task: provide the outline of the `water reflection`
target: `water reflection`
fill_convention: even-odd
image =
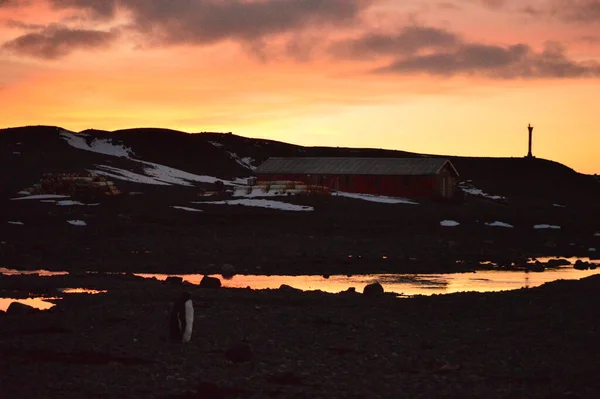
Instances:
[[[55,306],[55,304],[47,301],[48,300],[61,299],[59,298],[27,298],[23,299],[9,298],[0,298],[0,310],[6,311],[12,302],[18,302],[32,307],[41,310],[46,310],[51,308]]]
[[[36,274],[40,276],[53,276],[68,275],[69,273],[65,271],[51,271],[40,269],[42,270],[21,270],[11,269],[0,267],[0,274],[9,275],[34,275]]]
[[[512,271],[481,271],[474,273],[436,274],[386,274],[346,276],[331,276],[327,278],[320,276],[273,276],[251,275],[237,275],[228,280],[221,279],[223,287],[262,289],[276,289],[285,284],[301,290],[319,290],[332,293],[344,291],[353,286],[360,293],[364,286],[375,281],[379,281],[387,292],[392,292],[408,296],[421,295],[444,294],[469,291],[484,292],[493,292],[518,289],[525,287],[536,287],[547,282],[563,279],[579,279],[600,273],[600,270],[577,270],[570,266],[548,269],[542,273],[536,273]],[[204,275],[199,274],[181,274],[177,276],[192,284],[198,284]],[[170,274],[135,274],[142,277],[150,278],[154,277],[160,280],[165,280]],[[220,278],[219,274],[210,276]]]
[[[57,290],[65,294],[99,294],[109,292],[106,290],[98,290],[83,288],[61,288]]]

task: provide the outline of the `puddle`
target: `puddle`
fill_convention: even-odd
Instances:
[[[361,292],[365,285],[377,281],[384,287],[385,291],[408,296],[421,295],[444,294],[469,291],[480,292],[493,292],[536,287],[545,283],[561,279],[579,279],[600,273],[600,269],[590,270],[577,270],[570,266],[552,268],[540,273],[519,271],[481,271],[474,273],[436,274],[385,274],[345,276],[331,276],[327,278],[320,276],[275,276],[253,275],[236,275],[230,279],[223,279],[219,274],[210,276],[220,278],[223,286],[232,288],[277,289],[283,284],[305,291],[316,290],[332,293],[338,293],[352,287]],[[177,276],[192,284],[198,284],[204,275],[199,274],[182,274],[178,275],[156,274],[135,274],[138,276],[163,280],[170,276]]]
[[[224,287],[262,289],[277,289],[283,284],[305,291],[318,290],[331,293],[338,293],[353,287],[361,293],[365,285],[377,281],[383,285],[385,291],[407,296],[441,294],[470,291],[471,292],[493,292],[536,287],[545,283],[562,279],[579,279],[600,273],[600,269],[578,270],[570,265],[553,268],[548,268],[542,272],[532,272],[508,270],[480,271],[473,273],[433,274],[378,274],[346,276],[334,275],[328,278],[313,275],[307,276],[236,275],[228,280],[219,275],[210,275],[220,279]],[[156,278],[163,281],[170,276],[182,277],[186,281],[193,284],[199,284],[204,274],[156,274],[142,273],[134,275],[146,278]],[[53,272],[44,270],[28,271],[20,271],[13,269],[0,268],[0,273],[12,275],[37,273],[41,276],[53,276],[69,274],[67,272]],[[105,290],[95,290],[84,288],[62,288],[58,290],[65,294],[98,294],[108,292]],[[560,258],[552,257],[541,257],[536,259],[543,262],[553,259],[566,259],[573,264],[580,260],[600,265],[600,261],[582,257]],[[42,302],[44,298],[34,298],[30,300]],[[41,306],[54,306],[49,303]],[[92,274],[97,272],[86,272]]]
[[[42,270],[30,270],[32,271],[27,270],[23,271],[23,270],[10,269],[6,268],[0,268],[0,274],[9,275],[32,275],[37,274],[40,276],[53,276],[68,275],[69,273],[65,271],[51,271],[40,269]]]
[[[109,291],[105,290],[98,290],[83,288],[60,288],[57,290],[64,294],[99,294],[106,293]]]
[[[41,310],[47,310],[55,306],[55,304],[47,301],[51,300],[61,299],[59,298],[27,298],[23,299],[7,298],[0,298],[0,310],[5,311],[8,309],[9,305],[13,302],[18,302],[35,308]]]

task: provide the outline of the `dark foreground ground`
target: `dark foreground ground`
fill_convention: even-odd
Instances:
[[[195,327],[192,340],[187,346],[166,342],[167,322],[171,301],[179,295],[181,286],[131,277],[102,275],[55,277],[0,277],[3,296],[13,288],[52,292],[54,288],[81,286],[109,289],[107,295],[66,295],[52,311],[20,315],[0,315],[0,397],[4,399],[21,398],[272,398],[417,398],[421,397],[542,398],[560,397],[597,398],[600,393],[600,352],[596,350],[600,329],[598,305],[600,298],[600,276],[577,281],[558,281],[538,288],[491,294],[462,294],[404,299],[390,297],[366,298],[359,294],[334,294],[201,288],[188,285],[195,302]],[[235,363],[226,356],[227,349],[243,340],[251,346],[251,360]]]
[[[232,198],[199,197],[195,189],[147,189],[143,195],[99,199],[97,206],[60,206],[35,200],[14,201],[5,199],[0,208],[0,267],[19,269],[39,269],[81,271],[89,270],[166,273],[220,273],[222,264],[232,264],[239,274],[335,274],[453,272],[476,269],[478,261],[493,261],[499,264],[524,263],[529,256],[590,256],[589,248],[600,248],[600,207],[598,203],[581,206],[556,207],[550,202],[539,204],[517,202],[507,205],[475,198],[458,204],[423,201],[418,205],[381,204],[347,198],[298,196],[270,198],[282,202],[313,207],[312,212],[292,212],[232,205],[194,204],[194,201],[212,201]],[[492,227],[485,225],[496,221],[512,224],[514,228]],[[458,227],[440,227],[442,219],[460,222]],[[537,224],[559,225],[561,230],[532,228]],[[189,212],[172,208],[173,205],[197,208],[203,212]],[[67,220],[82,220],[88,224],[83,227],[68,225]],[[15,226],[7,221],[24,223]]]

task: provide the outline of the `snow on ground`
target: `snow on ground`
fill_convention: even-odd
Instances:
[[[395,204],[419,204],[416,202],[412,201],[405,198],[384,196],[367,194],[354,193],[340,192],[335,192],[333,195],[342,197],[358,199],[374,202],[382,203]]]
[[[94,174],[101,175],[115,179],[123,180],[132,182],[145,184],[164,185],[169,185],[169,183],[163,182],[151,177],[139,174],[122,169],[116,168],[111,166],[103,165],[97,165],[98,169],[88,169],[88,172]]]
[[[75,226],[87,226],[87,223],[85,221],[79,220],[68,220],[67,223],[68,223]]]
[[[554,207],[566,208],[566,207],[565,205],[557,204],[553,204]]]
[[[22,200],[37,199],[41,200],[48,199],[54,199],[69,198],[69,196],[62,195],[46,194],[42,194],[38,195],[33,195],[22,197],[13,198],[10,200]]]
[[[588,251],[591,252],[596,252],[596,248],[589,248]]]
[[[134,155],[135,155],[130,148],[120,145],[113,144],[109,139],[94,139],[89,145],[85,139],[86,135],[80,134],[75,134],[64,129],[60,134],[61,137],[68,142],[68,144],[76,148],[97,153],[119,157],[129,158]]]
[[[480,196],[486,198],[494,200],[504,200],[508,198],[502,196],[496,195],[491,195],[484,192],[480,189],[475,188],[472,184],[468,183],[471,181],[466,181],[468,182],[463,182],[459,183],[459,186],[465,193],[476,196]]]
[[[244,197],[249,198],[262,197],[266,197],[287,196],[286,192],[291,192],[293,193],[293,190],[287,190],[285,192],[281,192],[277,190],[271,190],[268,192],[264,192],[264,187],[260,186],[244,186],[242,187],[236,187],[234,190],[232,195],[235,197]],[[250,194],[248,192],[250,188]]]
[[[192,182],[203,183],[214,183],[219,180],[226,184],[235,185],[239,183],[224,180],[211,176],[197,175],[163,165],[131,158],[134,154],[131,149],[122,145],[117,145],[106,139],[96,139],[89,144],[85,140],[85,136],[80,134],[76,135],[67,131],[63,131],[59,134],[73,147],[84,150],[112,156],[127,158],[135,162],[145,165],[144,170],[145,175],[105,165],[98,165],[96,170],[87,170],[91,173],[94,173],[116,179],[129,181],[137,183],[160,185],[174,185],[193,186]],[[236,160],[240,163],[249,160],[246,157],[241,159],[236,156]],[[242,164],[247,167],[251,167],[245,164]]]
[[[56,201],[56,205],[61,206],[65,206],[82,205],[87,205],[83,203],[78,201],[68,200],[62,200],[57,202]]]
[[[213,141],[207,141],[211,144],[216,147],[221,148],[223,147],[223,144]]]
[[[48,203],[55,203],[58,201],[54,200],[42,200],[39,202]]]
[[[194,208],[187,207],[181,206],[173,206],[171,207],[177,209],[182,210],[196,212],[203,212],[202,210]]]
[[[137,161],[143,164],[151,166],[148,168],[143,168],[145,173],[155,178],[156,180],[172,184],[188,186],[193,186],[190,182],[209,183],[214,183],[217,181],[221,181],[226,184],[232,185],[236,183],[229,181],[220,179],[215,177],[203,175],[197,175],[159,164],[145,161]]]
[[[236,200],[213,201],[209,202],[192,202],[198,204],[207,204],[230,205],[239,205],[255,207],[261,207],[271,209],[283,210],[290,211],[313,211],[315,208],[308,206],[304,206],[286,203],[278,201],[269,200],[263,199],[240,199]]]
[[[537,225],[533,225],[534,229],[558,229],[562,228],[560,226],[545,224],[539,224]]]
[[[17,225],[24,225],[24,223],[19,221],[7,221],[8,224]]]
[[[253,170],[257,167],[251,164],[254,162],[254,159],[250,157],[239,157],[236,153],[232,152],[228,152],[228,153],[232,159],[233,159],[239,164],[244,167]]]
[[[440,222],[440,225],[446,227],[454,227],[460,225],[460,223],[455,221],[449,220],[444,220]]]
[[[486,223],[487,226],[496,227],[501,227],[511,228],[515,227],[511,225],[503,222],[497,221],[490,223]]]
[[[16,194],[21,195],[28,195],[32,194],[28,191],[24,190],[20,191]]]
[[[593,235],[596,236],[600,236],[600,232],[597,232]]]

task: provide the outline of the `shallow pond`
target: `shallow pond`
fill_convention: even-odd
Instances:
[[[226,279],[219,275],[210,275],[220,279],[224,287],[262,289],[277,289],[283,284],[305,291],[316,290],[332,293],[342,292],[353,286],[360,293],[366,284],[377,281],[383,286],[385,291],[405,296],[444,294],[460,292],[493,292],[536,287],[547,282],[563,279],[579,279],[600,273],[600,268],[584,270],[577,270],[569,265],[538,272],[512,271],[499,270],[464,273],[438,274],[378,274],[346,276],[334,275],[327,278],[320,276],[236,275],[232,278]],[[0,298],[0,310],[5,310],[13,300],[41,309],[47,309],[55,305],[41,298],[15,299],[9,298]],[[192,284],[199,284],[204,274],[154,274],[140,273],[135,276],[164,280],[170,276],[177,276]],[[0,268],[0,274],[12,275],[37,273],[41,276],[64,275],[68,272],[28,271]],[[91,290],[83,288],[58,289],[62,294],[77,293],[96,294],[106,292],[102,290]],[[586,258],[566,258],[572,263],[579,259],[600,265],[600,261]],[[542,263],[552,258],[539,258]]]

